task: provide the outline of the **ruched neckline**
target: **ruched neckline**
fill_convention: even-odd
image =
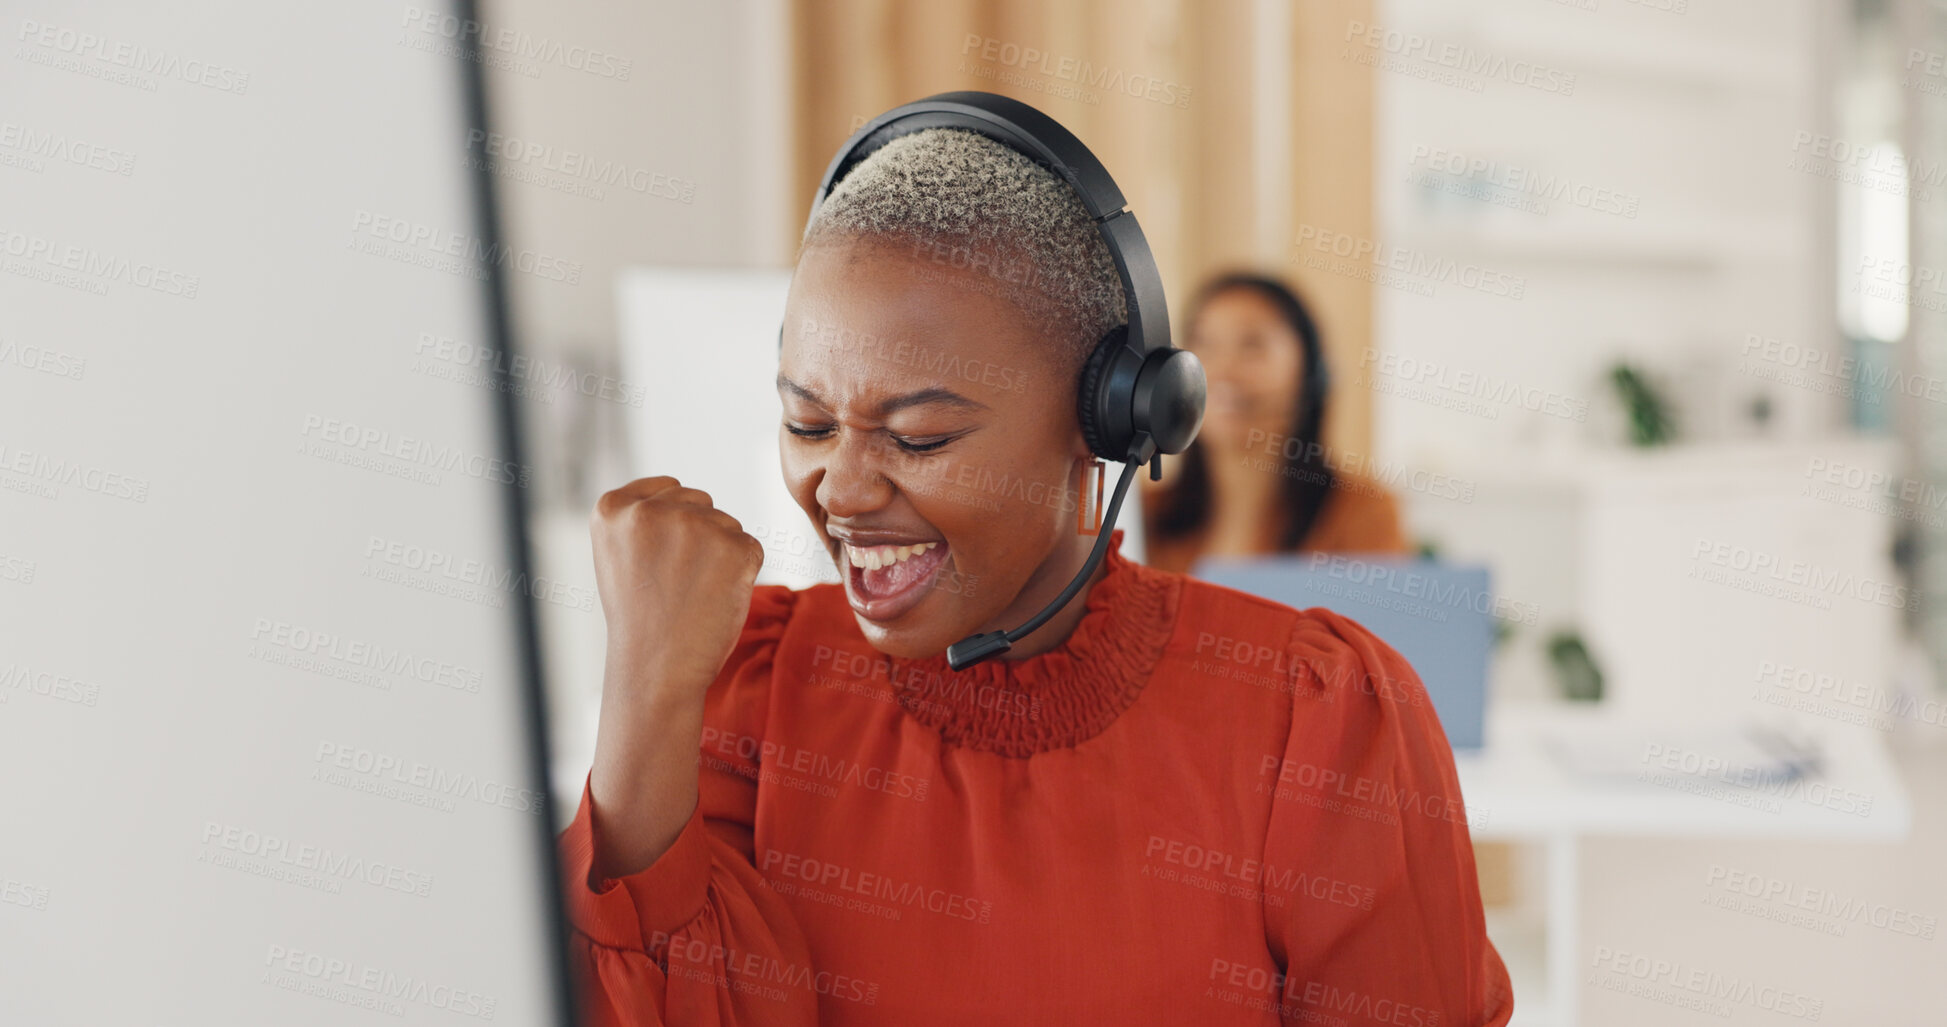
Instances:
[[[1068,638],[1055,648],[1021,660],[995,658],[961,671],[952,671],[944,653],[924,659],[888,658],[898,701],[911,717],[936,730],[947,744],[1016,758],[1073,746],[1102,732],[1141,695],[1168,640],[1178,612],[1183,578],[1127,560],[1120,551],[1123,529],[1114,529],[1105,558],[1106,572],[1084,597],[1085,612]]]

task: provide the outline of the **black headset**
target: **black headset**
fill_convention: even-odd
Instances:
[[[1097,458],[1125,464],[1092,552],[1079,573],[1050,605],[1015,630],[977,634],[948,647],[949,665],[957,671],[1004,652],[1073,599],[1103,558],[1119,509],[1138,470],[1148,462],[1152,479],[1160,478],[1160,455],[1183,453],[1198,433],[1205,408],[1205,376],[1195,354],[1171,346],[1168,314],[1160,274],[1140,226],[1107,170],[1071,132],[1027,103],[977,90],[941,93],[893,109],[869,121],[839,149],[812,199],[807,231],[833,186],[861,161],[893,139],[930,128],[969,130],[1009,147],[1062,177],[1075,191],[1106,244],[1123,286],[1128,322],[1105,333],[1084,365],[1076,401],[1084,440]]]

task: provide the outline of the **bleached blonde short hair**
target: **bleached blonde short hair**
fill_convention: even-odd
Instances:
[[[1108,248],[1073,188],[1053,171],[1005,145],[965,129],[924,129],[892,140],[858,163],[833,187],[804,233],[802,248],[837,239],[867,239],[911,246],[915,260],[971,274],[957,280],[991,287],[989,291],[1016,304],[1035,321],[1047,324],[1075,372],[1103,334],[1126,321],[1126,298]]]

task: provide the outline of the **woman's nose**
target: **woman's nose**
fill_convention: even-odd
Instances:
[[[876,510],[888,504],[895,490],[892,478],[896,468],[890,465],[896,459],[891,453],[889,444],[877,433],[842,430],[835,445],[829,450],[816,496],[818,503],[829,515],[842,518],[856,516]]]

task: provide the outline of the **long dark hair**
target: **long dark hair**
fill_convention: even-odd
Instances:
[[[1193,321],[1199,311],[1219,294],[1236,289],[1249,289],[1269,300],[1299,339],[1304,357],[1304,381],[1289,422],[1288,441],[1276,455],[1280,465],[1281,525],[1278,544],[1279,551],[1294,551],[1305,538],[1336,482],[1319,439],[1330,389],[1330,377],[1316,324],[1297,293],[1278,280],[1249,272],[1229,272],[1209,280],[1196,295],[1185,323]],[[1181,538],[1204,528],[1211,516],[1212,494],[1205,446],[1200,438],[1184,454],[1176,481],[1162,491],[1152,522],[1154,531],[1163,538]]]

